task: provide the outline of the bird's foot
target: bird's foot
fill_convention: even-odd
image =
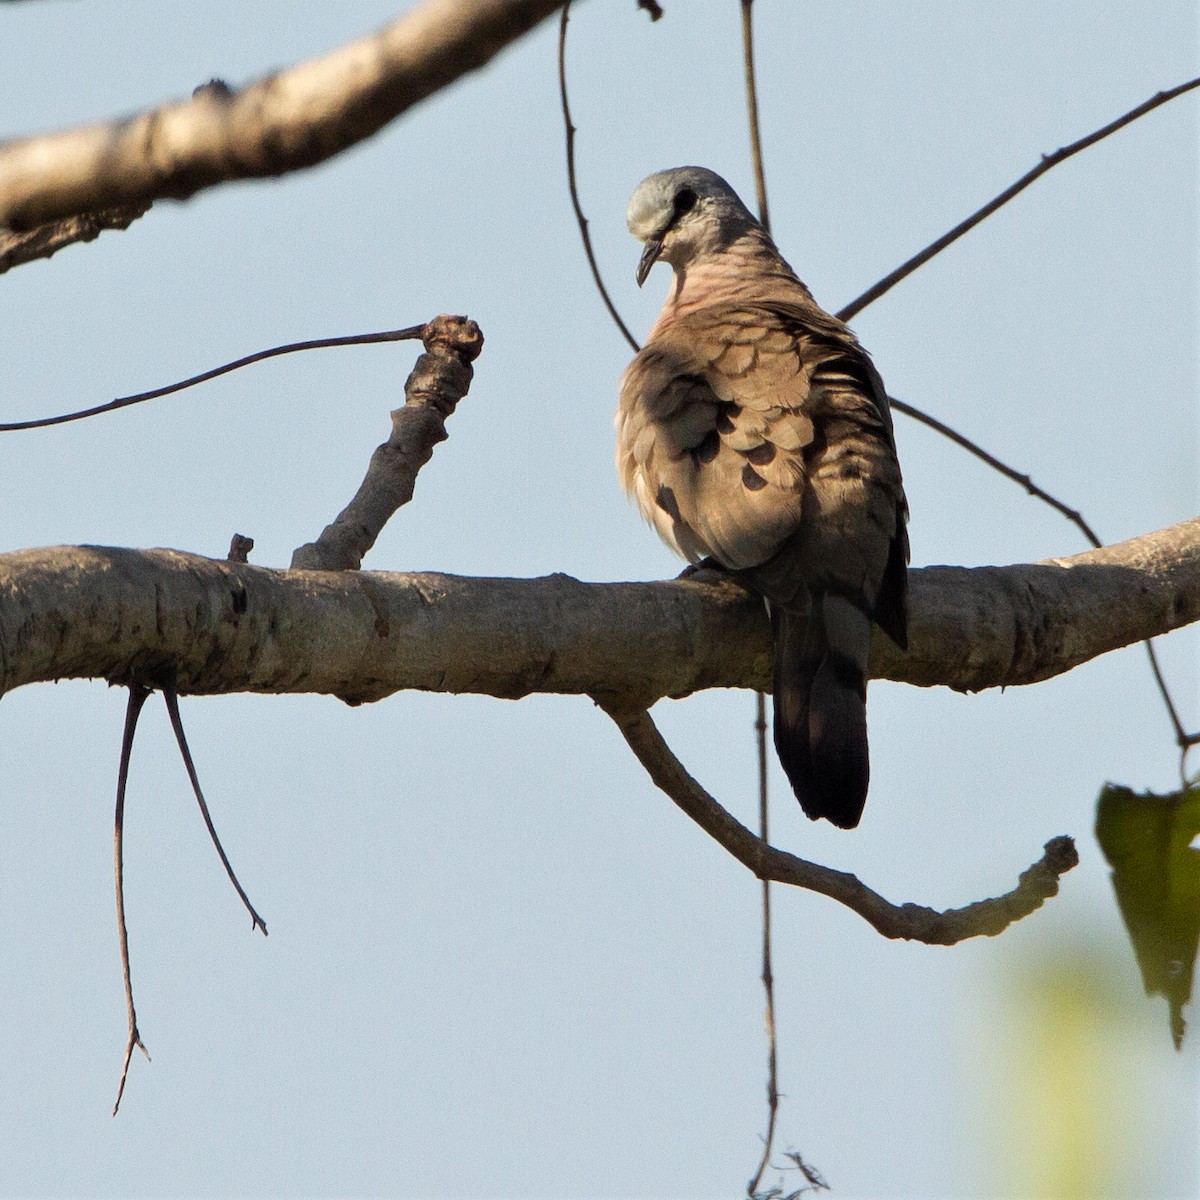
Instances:
[[[698,562],[689,564],[680,574],[677,578],[691,580],[696,582],[714,584],[724,582],[730,578],[730,572],[711,556],[707,556]]]

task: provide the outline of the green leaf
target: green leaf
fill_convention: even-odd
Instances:
[[[1138,794],[1126,788],[1105,784],[1097,804],[1096,836],[1112,869],[1112,885],[1138,961],[1147,995],[1163,995],[1169,1003],[1171,1032],[1177,1049],[1181,1047],[1186,1026],[1181,1010],[1190,1001],[1200,928],[1200,850],[1190,847],[1200,830],[1200,785],[1168,795]]]

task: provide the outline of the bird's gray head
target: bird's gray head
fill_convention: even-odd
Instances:
[[[685,166],[657,172],[641,182],[631,197],[627,215],[628,228],[645,246],[636,273],[638,285],[642,284],[654,263],[661,258],[679,270],[699,256],[723,249],[757,223],[728,183],[713,171],[698,166]]]

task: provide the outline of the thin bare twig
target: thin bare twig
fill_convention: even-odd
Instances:
[[[1171,100],[1200,86],[1200,76],[1170,89],[1158,93],[1122,116],[1081,139],[1049,155],[1043,155],[1039,163],[1005,190],[964,220],[868,289],[840,310],[837,315],[844,321],[849,321],[858,313],[1008,202],[1055,166],[1096,143]]]
[[[608,713],[653,781],[682,811],[756,876],[823,894],[854,911],[885,937],[918,941],[930,945],[951,945],[976,936],[995,936],[1034,911],[1058,892],[1060,877],[1079,863],[1072,838],[1061,835],[1046,843],[1043,857],[1022,873],[1015,888],[1001,896],[978,901],[957,909],[940,911],[914,904],[894,905],[850,874],[816,864],[765,843],[733,817],[690,775],[670,749],[646,711],[623,709],[597,697],[596,702]]]
[[[164,685],[162,691],[169,717],[197,802],[210,837],[229,879],[252,919],[252,929],[260,928],[264,936],[268,935],[267,926],[253,906],[235,874],[221,843],[202,792],[194,762],[188,745],[180,713],[176,688],[171,685]]]
[[[772,949],[772,919],[770,881],[764,877],[761,882],[761,980],[764,991],[764,1021],[767,1038],[768,1060],[767,1085],[768,1117],[761,1158],[747,1188],[747,1195],[753,1197],[758,1190],[772,1154],[779,1107],[778,1072],[778,1043]],[[752,14],[753,0],[741,0],[743,60],[750,145],[760,223],[770,234],[770,222],[760,128],[755,69]],[[759,801],[759,836],[764,845],[770,845],[766,703],[764,693],[758,691],[755,697],[755,724]]]
[[[132,987],[123,887],[123,827],[125,799],[132,748],[138,717],[151,690],[135,683],[130,685],[120,755],[114,819],[114,872],[119,941],[128,1020],[128,1034],[113,1115],[117,1115],[123,1094],[134,1048],[139,1048],[149,1061],[150,1055],[141,1038],[138,1026]]]
[[[582,210],[578,195],[575,164],[574,143],[577,130],[572,122],[568,99],[565,63],[566,36],[569,16],[570,0],[566,0],[561,11],[558,47],[558,66],[560,94],[566,141],[566,155],[570,198],[593,279],[610,316],[634,352],[638,352],[640,346],[620,316],[602,279],[591,242],[587,219]]]
[[[1168,711],[1169,717],[1174,728],[1177,745],[1180,751],[1178,768],[1182,787],[1187,788],[1189,782],[1186,767],[1188,753],[1193,746],[1200,744],[1200,732],[1188,733],[1182,723],[1165,680],[1153,641],[1149,640],[1143,642],[1154,678]]]
[[[1102,543],[1080,512],[1071,508],[1034,483],[1029,475],[1021,473],[986,451],[976,443],[940,420],[909,404],[889,395],[890,406],[896,411],[903,413],[924,424],[961,447],[1001,474],[1020,485],[1032,496],[1042,501],[1059,512],[1074,524],[1094,547],[1100,548]]]
[[[747,113],[751,146],[751,154],[755,180],[757,204],[760,223],[770,234],[770,223],[760,129],[754,54],[752,12],[754,0],[741,0],[741,20],[743,47],[743,64],[746,92]]]
[[[768,1072],[767,1083],[768,1117],[762,1155],[754,1175],[747,1186],[747,1195],[752,1196],[757,1192],[769,1163],[775,1136],[780,1096],[778,1086],[778,1045],[774,983],[772,941],[772,917],[770,881],[764,877],[761,884],[761,977],[765,998],[764,1020],[768,1043]],[[759,835],[763,845],[769,845],[768,772],[766,702],[764,693],[760,691],[756,693],[756,717],[755,721],[759,801]]]
[[[252,364],[286,354],[307,350],[410,340],[421,338],[425,325],[419,325],[402,329],[365,334],[307,340],[283,345],[254,353],[178,382],[145,392],[115,399],[106,403],[70,413],[18,422],[0,423],[0,432],[11,432],[46,427],[84,419],[175,393]]]

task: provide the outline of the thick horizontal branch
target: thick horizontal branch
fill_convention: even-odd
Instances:
[[[560,8],[561,0],[430,0],[377,33],[317,59],[266,77],[237,91],[221,86],[201,87],[191,99],[122,119],[0,145],[0,225],[18,231],[83,212],[165,198],[186,198],[207,187],[237,179],[275,176],[317,164],[370,136],[407,109],[492,59],[499,51]]]
[[[150,682],[173,675],[181,694],[313,692],[369,702],[403,688],[515,698],[534,693],[588,694],[627,709],[711,687],[765,688],[769,682],[770,634],[758,603],[734,585],[682,580],[654,583],[585,584],[561,574],[533,580],[360,572],[280,571],[173,551],[62,547],[0,554],[0,693],[33,682],[77,677]],[[934,567],[911,571],[910,651],[903,655],[880,634],[871,665],[875,677],[968,690],[1032,683],[1059,674],[1101,654],[1200,620],[1200,518],[1101,550],[1033,565],[976,568]]]

